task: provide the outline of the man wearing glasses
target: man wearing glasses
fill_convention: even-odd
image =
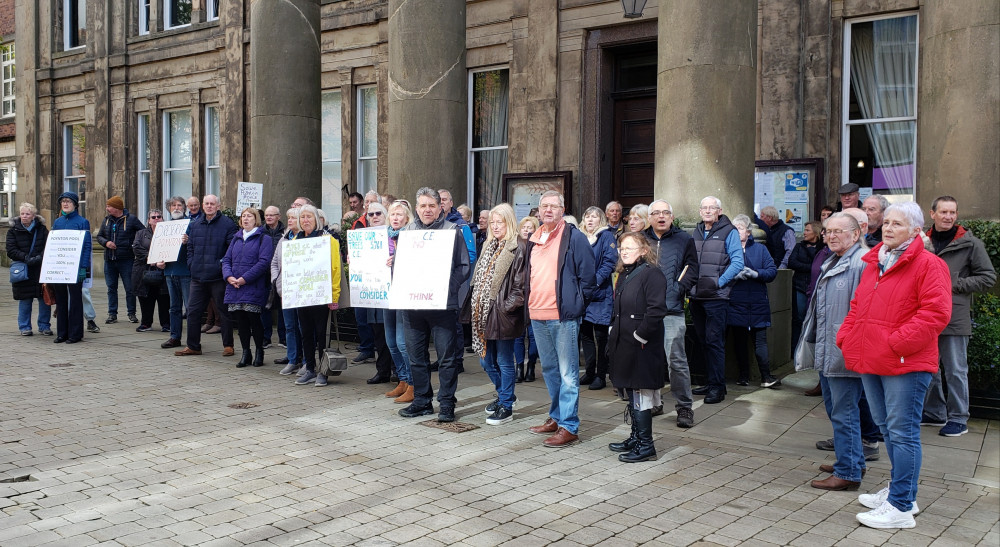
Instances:
[[[542,425],[529,428],[532,433],[549,436],[542,444],[547,447],[561,447],[577,442],[579,425],[578,409],[579,401],[579,329],[587,306],[596,287],[595,261],[589,241],[577,228],[563,220],[565,209],[564,197],[558,191],[550,190],[541,195],[539,208],[543,225],[532,234],[527,247],[528,261],[528,291],[525,298],[531,323],[542,364],[543,375],[551,400],[548,419]]]
[[[674,218],[670,204],[662,200],[656,200],[649,205],[650,227],[643,231],[652,248],[656,250],[659,267],[667,279],[666,303],[667,313],[663,320],[665,353],[667,357],[669,380],[671,391],[676,401],[677,427],[688,428],[694,426],[690,377],[685,347],[684,295],[693,287],[698,277],[698,261],[693,238],[689,234],[672,223]],[[662,412],[662,403],[657,403]]]
[[[697,337],[701,343],[708,376],[708,384],[691,392],[696,395],[705,395],[704,404],[716,404],[722,402],[726,394],[725,377],[725,340],[730,284],[744,266],[742,246],[738,232],[727,216],[722,213],[722,201],[712,195],[701,200],[700,215],[702,220],[695,229],[694,242],[699,264],[697,282],[691,290],[690,310]]]

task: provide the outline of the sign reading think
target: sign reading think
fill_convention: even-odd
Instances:
[[[448,295],[455,241],[459,230],[403,230],[399,235],[394,262],[394,274],[389,299],[389,308],[394,309],[419,310],[442,310],[447,308]]]
[[[56,283],[73,284],[77,282],[81,258],[86,231],[80,230],[54,230],[49,232],[43,257],[40,280],[43,283]]]
[[[392,272],[387,263],[389,257],[388,234],[386,226],[374,227],[347,231],[347,241],[350,260],[349,277],[351,304],[358,307],[381,308],[389,308],[389,293],[392,280]]]
[[[173,262],[178,260],[181,247],[183,243],[183,238],[191,219],[182,219],[173,221],[161,221],[155,227],[146,264],[155,264],[159,262]]]
[[[258,209],[262,209],[263,195],[263,184],[257,183],[239,181],[238,184],[237,201],[236,214],[240,215],[245,208],[250,207]]]
[[[281,273],[282,277],[282,305],[285,309],[332,304],[331,255],[330,237],[324,236],[312,238],[286,241],[282,247]]]

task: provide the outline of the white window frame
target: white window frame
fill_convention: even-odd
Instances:
[[[0,164],[0,200],[5,201],[8,207],[10,214],[6,215],[2,215],[2,203],[0,203],[0,221],[8,221],[19,216],[19,208],[16,200],[17,176],[16,165],[12,163],[7,164]]]
[[[343,160],[343,130],[342,126],[343,102],[343,92],[339,89],[324,91],[321,94],[321,106],[324,97],[330,95],[338,95],[340,103],[339,115],[334,122],[341,137],[341,147],[336,158],[323,156],[321,143],[321,173],[325,172],[324,167],[328,164],[336,164],[335,169],[342,172]],[[324,210],[330,218],[340,218],[342,207],[341,189],[343,184],[342,175],[340,185],[334,190],[333,195],[325,196],[321,196],[321,202]]]
[[[163,0],[164,22],[164,29],[173,29],[187,27],[191,25],[191,22],[176,25],[172,24],[174,16],[173,11],[172,0]]]
[[[215,164],[211,164],[212,152],[219,148],[219,161],[221,162],[221,119],[219,120],[219,135],[214,135],[212,129],[214,119],[218,118],[219,114],[219,107],[216,105],[207,105],[205,108],[204,126],[205,142],[204,148],[205,182],[205,195],[212,194],[217,196],[220,195],[222,182],[221,175],[221,164]],[[213,184],[213,174],[214,180],[218,182]]]
[[[175,172],[187,171],[191,172],[192,178],[192,184],[191,195],[198,195],[198,188],[195,187],[193,175],[193,156],[192,158],[192,166],[179,168],[170,166],[170,151],[171,141],[169,115],[179,112],[187,112],[192,119],[192,133],[190,137],[193,145],[194,136],[193,131],[194,126],[193,121],[194,111],[190,108],[182,108],[163,111],[161,119],[162,127],[162,202],[168,200],[171,195],[175,191],[171,182],[171,175]]]
[[[220,0],[207,0],[206,5],[206,10],[207,20],[210,21],[219,19],[219,4]]]
[[[471,204],[475,204],[474,158],[474,153],[478,152],[494,150],[509,150],[509,132],[508,135],[508,144],[503,146],[473,148],[473,119],[474,89],[473,82],[475,73],[506,69],[508,72],[508,83],[510,76],[510,69],[509,65],[498,65],[473,69],[468,70],[467,93],[467,181],[465,203]],[[510,107],[510,99],[508,96],[508,111]],[[456,200],[456,203],[461,203],[461,201]]]
[[[375,160],[377,169],[377,148],[378,144],[377,125],[376,120],[376,145],[375,155],[371,156],[362,156],[364,123],[364,105],[362,95],[365,90],[375,89],[376,109],[377,111],[378,103],[377,87],[375,84],[367,85],[357,86],[356,96],[357,104],[357,115],[356,119],[357,125],[356,136],[357,140],[356,153],[357,164],[356,175],[356,191],[363,195],[372,190],[377,190],[377,187],[373,188],[369,188],[363,185],[365,178],[365,173],[362,161]]]
[[[70,46],[70,38],[75,29],[71,27],[69,23],[70,19],[70,14],[78,5],[76,0],[63,0],[63,15],[62,19],[63,25],[63,50],[65,51],[83,48],[87,47],[85,38],[80,45]],[[86,29],[86,3],[84,3],[85,9],[83,14],[84,20],[84,29]],[[78,21],[80,14],[77,14]]]
[[[872,123],[914,122],[913,156],[914,162],[913,199],[916,195],[917,175],[917,142],[919,94],[920,19],[918,11],[907,11],[879,15],[855,18],[845,20],[843,40],[842,103],[841,168],[841,184],[846,184],[850,182],[849,178],[851,161],[850,152],[850,131],[852,126],[874,124]],[[917,17],[915,44],[916,50],[915,57],[917,61],[914,68],[914,96],[913,115],[884,118],[850,120],[850,102],[852,25],[887,19],[910,17]],[[900,194],[906,196],[912,194]]]
[[[146,164],[145,159],[149,149],[148,132],[150,114],[146,113],[139,113],[137,117],[137,206],[136,217],[145,221],[149,205],[150,178],[151,172],[150,165]]]
[[[78,211],[81,216],[86,216],[86,206],[87,200],[86,183],[87,175],[85,171],[82,175],[71,175],[72,171],[73,149],[73,128],[77,126],[84,126],[83,122],[75,122],[63,124],[63,192],[71,191],[77,194],[81,198],[78,207]],[[79,190],[81,185],[83,186],[83,191]],[[86,154],[85,146],[82,153]]]
[[[16,113],[16,76],[15,53],[15,44],[12,42],[2,45],[3,49],[2,55],[0,55],[0,81],[0,90],[2,107],[0,107],[0,117],[13,117]],[[9,85],[10,90],[10,94],[3,92]],[[7,77],[8,69],[9,67],[9,77]]]
[[[149,12],[151,8],[151,4],[153,0],[137,0],[138,12],[138,35],[147,35],[150,33],[149,22]]]

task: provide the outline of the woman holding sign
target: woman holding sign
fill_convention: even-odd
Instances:
[[[241,230],[234,236],[222,262],[223,277],[227,283],[223,302],[228,305],[228,311],[236,318],[242,351],[242,357],[235,367],[242,368],[251,365],[255,367],[263,366],[263,328],[260,317],[270,292],[270,264],[273,252],[273,240],[261,227],[260,213],[256,208],[248,207],[241,212],[240,223]],[[250,344],[251,335],[257,352],[251,357]]]
[[[497,390],[497,399],[485,408],[488,415],[486,424],[498,425],[512,421],[512,409],[516,398],[514,394],[515,375],[514,356],[514,340],[524,335],[524,277],[526,266],[525,244],[518,237],[517,224],[512,207],[502,203],[490,211],[488,236],[477,264],[472,283],[471,311],[472,315],[473,349],[481,358],[481,364]]]
[[[54,221],[52,231],[81,231],[85,233],[74,282],[50,283],[56,293],[57,317],[57,334],[54,343],[75,343],[83,340],[83,308],[82,283],[90,274],[92,249],[91,228],[89,221],[78,213],[79,199],[77,193],[65,192],[59,196],[60,217]]]
[[[414,391],[408,358],[406,354],[405,334],[403,328],[401,315],[397,310],[385,309],[385,337],[388,348],[394,362],[399,382],[396,388],[386,393],[385,397],[395,397],[394,403],[412,403],[414,395]],[[396,201],[388,207],[389,221],[389,228],[388,235],[390,260],[389,264],[391,268],[395,252],[400,230],[412,221],[412,215],[408,204],[404,201]]]
[[[146,227],[137,233],[132,246],[134,257],[131,279],[133,292],[139,301],[140,314],[140,325],[136,328],[136,332],[146,332],[152,330],[153,312],[154,307],[158,304],[159,312],[158,317],[162,332],[169,332],[170,318],[169,311],[170,305],[169,294],[164,275],[156,264],[147,264],[147,260],[151,246],[156,225],[163,219],[162,211],[158,209],[151,209],[148,213],[148,217]],[[147,271],[153,272],[150,276],[144,275]]]
[[[291,239],[296,240],[317,237],[330,237],[332,302],[325,305],[307,306],[298,308],[297,315],[302,336],[303,356],[307,372],[296,380],[295,385],[305,385],[315,381],[315,386],[324,386],[328,383],[325,375],[317,375],[317,351],[324,351],[329,311],[337,309],[340,291],[341,266],[339,244],[336,238],[326,233],[320,226],[320,216],[315,206],[303,205],[299,211],[299,232]]]

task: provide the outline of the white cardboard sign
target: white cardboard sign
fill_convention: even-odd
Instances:
[[[54,230],[49,232],[43,257],[40,282],[49,283],[75,284],[78,279],[78,275],[84,242],[87,232],[83,230]]]
[[[159,262],[173,262],[178,260],[180,250],[183,244],[183,238],[191,219],[182,219],[171,221],[161,221],[155,227],[146,264],[155,264]]]
[[[238,184],[237,201],[236,214],[240,215],[245,208],[250,207],[258,209],[262,209],[263,195],[263,184],[259,183],[246,182],[240,181]]]
[[[346,231],[350,261],[349,266],[349,281],[351,302],[352,306],[372,308],[389,308],[389,295],[392,279],[392,272],[387,263],[389,256],[388,228],[383,226]]]
[[[389,307],[393,309],[416,310],[442,310],[447,308],[448,295],[455,241],[459,230],[405,230],[400,232],[395,254],[393,280],[389,297]]]
[[[287,309],[328,304],[333,302],[332,293],[331,250],[330,237],[322,236],[318,237],[286,241],[283,245],[281,270],[282,280],[282,308]]]

